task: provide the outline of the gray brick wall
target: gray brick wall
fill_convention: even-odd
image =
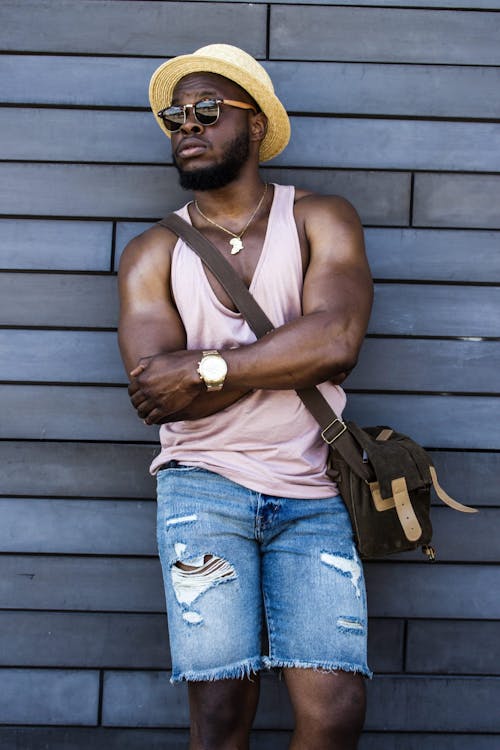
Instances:
[[[439,563],[429,567],[416,553],[366,565],[371,622],[370,657],[376,676],[369,686],[369,710],[361,750],[492,750],[500,744],[499,626],[500,436],[498,371],[500,360],[500,0],[283,0],[279,2],[177,2],[142,0],[3,0],[0,11],[0,678],[0,746],[6,750],[185,748],[188,722],[185,689],[169,686],[169,654],[160,567],[156,555],[154,486],[146,469],[156,450],[156,432],[141,425],[129,406],[115,338],[117,310],[115,275],[120,252],[130,238],[186,199],[177,184],[167,142],[148,113],[147,86],[150,75],[162,59],[219,40],[240,45],[263,61],[292,117],[293,136],[289,148],[263,171],[268,179],[344,195],[355,204],[365,225],[368,251],[376,283],[376,303],[360,365],[348,381],[349,415],[363,423],[393,423],[431,449],[443,483],[451,493],[482,511],[468,518],[436,505],[433,516]],[[287,746],[292,717],[283,685],[266,675],[251,748],[278,750]]]

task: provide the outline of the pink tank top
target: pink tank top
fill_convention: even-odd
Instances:
[[[170,459],[210,470],[253,490],[270,495],[295,498],[323,498],[338,494],[336,486],[326,474],[325,467],[328,448],[321,438],[318,424],[305,408],[294,391],[257,390],[215,415],[196,420],[165,424],[160,427],[161,452],[154,460],[150,469],[153,474]],[[263,247],[250,287],[251,291],[276,328],[302,315],[303,276],[299,240],[293,213],[294,187],[274,185],[274,197]],[[173,297],[187,333],[187,349],[225,349],[255,342],[255,336],[242,316],[224,306],[213,292],[200,259],[180,238],[173,251],[171,277]],[[328,382],[318,386],[339,417],[345,405],[346,398],[343,389]],[[183,218],[190,221],[187,205],[177,212]]]

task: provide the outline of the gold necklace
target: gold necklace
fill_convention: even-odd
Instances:
[[[212,225],[232,236],[232,238],[229,242],[231,249],[231,254],[233,255],[239,253],[244,247],[242,240],[244,234],[257,214],[263,203],[267,192],[268,185],[266,182],[263,193],[257,205],[245,226],[239,233],[235,233],[219,224],[211,219],[202,212],[196,200],[194,202],[195,207],[201,216]]]

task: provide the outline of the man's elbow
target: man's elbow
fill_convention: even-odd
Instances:
[[[356,366],[358,361],[361,344],[357,343],[350,344],[346,343],[340,347],[338,341],[332,344],[329,354],[329,365],[331,372],[331,379],[335,378],[340,378],[345,379]]]
[[[340,362],[336,362],[334,367],[334,371],[333,378],[339,383],[346,379],[352,371],[357,365],[357,359],[352,359],[348,360],[344,360]]]
[[[346,380],[350,373],[350,371],[341,371],[343,372],[338,372],[333,375],[330,379],[330,382],[334,384],[335,385],[340,385]]]

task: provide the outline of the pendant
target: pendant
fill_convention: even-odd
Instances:
[[[231,255],[233,255],[239,253],[243,248],[244,247],[242,241],[239,237],[235,237],[229,241],[229,243],[232,247],[231,251]]]

